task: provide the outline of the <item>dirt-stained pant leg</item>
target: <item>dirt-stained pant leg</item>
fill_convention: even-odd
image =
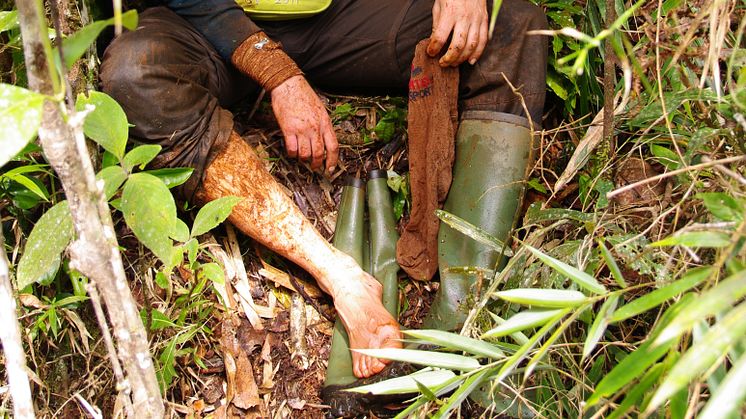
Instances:
[[[233,126],[233,116],[226,108],[257,88],[254,84],[225,63],[210,44],[183,19],[168,9],[160,7],[148,9],[141,14],[137,31],[125,33],[115,39],[105,52],[101,70],[101,87],[121,104],[131,125],[130,133],[138,142],[160,144],[164,149],[153,163],[155,167],[191,167],[195,169],[194,174],[181,190],[184,197],[191,197],[213,152],[226,142]]]

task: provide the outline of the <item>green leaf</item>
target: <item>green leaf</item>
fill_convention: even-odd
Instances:
[[[570,290],[538,289],[525,289],[520,288],[505,291],[495,292],[494,296],[507,301],[525,305],[554,308],[574,307],[584,303],[589,299],[581,292]]]
[[[452,394],[444,405],[436,412],[435,417],[442,418],[446,418],[450,416],[451,411],[459,406],[482,382],[488,375],[494,373],[494,369],[485,369],[485,370],[475,374],[470,377]]]
[[[4,165],[18,154],[35,136],[41,122],[44,96],[26,89],[7,84],[0,83],[0,167]]]
[[[746,271],[741,271],[727,278],[711,289],[699,295],[697,299],[693,301],[687,306],[685,311],[677,316],[661,333],[656,342],[658,344],[670,339],[676,338],[685,331],[692,327],[697,321],[714,315],[721,312],[732,305],[746,295]]]
[[[644,395],[649,394],[648,391],[657,381],[664,371],[666,366],[662,363],[659,363],[650,368],[639,382],[629,391],[627,393],[621,404],[609,415],[607,419],[617,419],[625,417],[625,413],[629,411],[632,407],[640,401]]]
[[[479,368],[480,364],[476,359],[460,355],[427,351],[420,350],[387,348],[380,349],[351,349],[357,352],[378,358],[386,359],[439,368],[452,369],[463,371],[470,371]]]
[[[479,355],[494,359],[498,359],[504,357],[504,353],[497,347],[486,342],[476,339],[448,332],[437,330],[406,330],[401,331],[406,335],[432,343],[446,348],[464,351],[475,355]]]
[[[193,268],[194,264],[195,264],[198,253],[198,249],[199,245],[197,239],[192,238],[184,244],[184,246],[187,252],[187,257],[191,268]]]
[[[649,404],[647,410],[652,411],[663,404],[681,390],[686,388],[690,382],[707,378],[706,371],[712,371],[714,366],[722,360],[731,347],[746,336],[746,303],[741,303],[710,329],[701,340],[695,344],[679,359],[658,389]]]
[[[114,165],[103,169],[96,175],[96,179],[104,181],[104,195],[107,201],[113,197],[127,178],[128,174],[120,165]]]
[[[31,179],[21,174],[11,174],[8,172],[0,176],[16,182],[23,186],[43,200],[48,202],[48,197],[49,195],[45,188],[43,189],[36,183]]]
[[[170,237],[179,242],[185,243],[190,240],[189,229],[187,225],[181,220],[177,218],[174,231],[171,233]]]
[[[687,232],[673,235],[659,241],[650,244],[650,246],[658,247],[682,245],[689,247],[720,248],[728,246],[730,243],[730,235],[724,232],[708,231],[697,231],[695,232]]]
[[[610,322],[610,317],[613,313],[617,305],[619,299],[618,295],[611,295],[604,303],[601,307],[591,327],[588,332],[584,345],[581,361],[589,356],[603,335]]]
[[[157,177],[163,181],[169,189],[184,184],[195,170],[191,168],[160,168],[162,169],[157,169],[145,171],[147,173]]]
[[[88,98],[82,93],[79,94],[76,102],[76,110],[80,112],[86,109],[89,104],[94,107],[86,116],[83,127],[84,134],[103,148],[121,160],[124,154],[126,144],[128,137],[128,124],[126,116],[120,105],[113,99],[105,93],[94,91],[90,91]]]
[[[42,215],[34,227],[26,243],[25,248],[18,265],[16,280],[16,288],[20,290],[31,284],[54,277],[59,268],[61,260],[60,256],[72,239],[74,230],[67,201],[62,201],[52,207]]]
[[[175,327],[177,326],[170,318],[160,311],[156,309],[152,309],[150,313],[151,315],[151,322],[149,330],[153,331],[167,329],[165,328]],[[146,323],[147,317],[147,311],[143,308],[140,312],[140,316],[143,323]]]
[[[621,288],[625,288],[628,286],[618,265],[611,254],[611,253],[606,247],[602,240],[599,240],[598,245],[602,256],[610,272],[617,283]]]
[[[696,198],[702,199],[708,210],[716,217],[721,220],[739,222],[743,220],[745,211],[743,203],[724,193],[713,192],[711,193],[700,193],[696,195]]]
[[[445,383],[456,376],[451,370],[425,370],[419,371],[409,375],[386,380],[377,383],[351,388],[344,391],[359,393],[369,393],[375,395],[406,394],[420,391],[417,382],[429,389],[437,387]]]
[[[174,200],[168,188],[157,178],[151,175],[142,173],[137,173],[129,176],[124,186],[121,201],[121,207],[126,223],[138,239],[162,261],[167,265],[171,263],[172,251],[172,242],[169,236],[174,231],[176,222],[176,208]]]
[[[562,322],[562,323],[542,345],[534,354],[530,361],[526,365],[524,373],[524,380],[528,379],[535,368],[541,360],[548,352],[552,346],[570,325],[574,323],[577,318],[589,305],[582,307],[577,310],[568,318]]]
[[[512,252],[504,243],[480,228],[453,214],[440,210],[435,210],[435,214],[439,219],[450,227],[456,230],[480,243],[490,247],[499,253],[502,252],[507,256],[513,256]]]
[[[134,167],[139,166],[139,169],[143,169],[146,165],[156,157],[161,150],[161,145],[149,144],[147,145],[141,145],[136,147],[130,151],[124,156],[123,163],[124,168],[130,173]]]
[[[114,17],[106,20],[97,21],[85,26],[75,33],[63,40],[63,49],[65,57],[65,64],[68,69],[81,57],[106,27],[114,24]],[[137,26],[138,18],[136,10],[131,10],[122,14],[122,26],[130,30],[135,30]],[[59,54],[55,47],[55,52],[54,56],[58,58]]]
[[[667,310],[658,322],[646,341],[635,350],[624,358],[599,382],[594,392],[586,401],[588,407],[595,405],[604,397],[609,397],[638,377],[659,359],[668,352],[669,348],[675,343],[675,339],[667,339],[654,347],[653,343],[660,335],[661,330],[669,324],[671,320],[686,310],[686,305],[696,298],[691,294],[687,294]]]
[[[156,274],[155,278],[155,282],[157,286],[158,286],[162,289],[169,289],[170,279],[168,275],[162,271],[158,271]]]
[[[546,323],[563,311],[561,310],[526,310],[518,313],[512,316],[503,323],[496,327],[484,333],[481,338],[490,338],[506,336],[518,331],[540,326]]]
[[[12,11],[4,11],[0,12],[0,32],[3,32],[18,28],[19,27],[18,14],[17,9]]]
[[[198,278],[206,278],[215,283],[221,285],[225,283],[224,270],[216,263],[213,262],[201,265],[199,269]]]
[[[743,403],[746,398],[746,364],[746,355],[743,355],[735,362],[718,389],[710,398],[698,417],[702,418],[713,419],[739,417],[742,411]]]
[[[524,246],[543,262],[562,274],[568,277],[579,286],[587,290],[596,294],[604,294],[608,292],[606,288],[602,285],[592,276],[578,269],[551,257],[530,246]]]
[[[681,160],[676,153],[667,148],[655,144],[651,144],[651,153],[658,158],[658,161],[665,166],[668,170],[675,170],[679,168],[681,164]]]
[[[210,202],[203,206],[198,213],[192,227],[191,236],[194,237],[201,235],[211,230],[216,227],[226,219],[231,213],[234,206],[242,200],[240,197],[228,196]]]
[[[664,287],[649,293],[619,308],[614,314],[611,319],[612,323],[619,322],[644,312],[658,306],[668,300],[698,285],[712,273],[712,268],[708,267],[701,267],[690,270],[680,279]]]

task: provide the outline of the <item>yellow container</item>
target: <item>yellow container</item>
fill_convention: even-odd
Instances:
[[[332,0],[236,0],[236,3],[243,8],[252,19],[261,20],[288,20],[309,17],[324,11],[331,4]]]

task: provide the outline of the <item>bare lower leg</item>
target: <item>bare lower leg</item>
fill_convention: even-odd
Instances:
[[[302,267],[315,277],[321,287],[333,297],[335,306],[348,333],[352,349],[391,347],[401,347],[399,326],[381,304],[381,286],[376,280],[362,270],[352,258],[334,248],[315,229],[264,167],[263,163],[250,147],[234,132],[224,150],[220,151],[206,170],[203,183],[196,198],[203,203],[225,196],[238,196],[244,198],[235,208],[229,220],[246,234]],[[367,377],[382,370],[385,362],[353,352],[354,374],[359,377]]]

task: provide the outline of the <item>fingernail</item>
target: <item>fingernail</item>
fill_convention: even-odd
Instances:
[[[475,64],[477,60],[474,58],[473,58],[469,60],[470,65],[474,65]]]

